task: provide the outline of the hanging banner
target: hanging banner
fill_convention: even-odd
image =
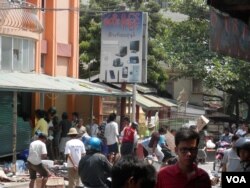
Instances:
[[[103,15],[102,18],[101,41],[101,56],[100,81],[104,82],[113,83],[146,83],[147,79],[147,14],[142,12],[111,12]]]
[[[210,15],[210,31],[211,29],[210,38],[210,49],[213,51],[226,55],[236,58],[237,58],[249,61],[250,59],[250,35],[249,26],[247,25],[242,21],[238,19],[233,18],[226,14],[223,14],[217,10],[213,8],[211,8]]]

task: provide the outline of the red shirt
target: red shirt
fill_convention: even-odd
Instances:
[[[133,143],[134,141],[134,137],[135,131],[132,127],[128,126],[130,127],[125,127],[124,130],[122,142],[124,143],[129,142]]]
[[[187,176],[181,172],[181,170],[178,165],[178,162],[177,164],[168,166],[163,168],[158,172],[157,179],[157,183],[155,187],[156,188],[211,188],[211,181],[208,174],[204,170],[199,168],[195,165],[194,164],[194,168],[195,172],[194,175],[189,178],[191,179],[187,179]]]

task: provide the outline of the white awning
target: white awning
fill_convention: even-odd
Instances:
[[[69,77],[61,77],[63,76],[54,77],[43,74],[26,73],[10,72],[0,72],[0,91],[6,91],[29,92],[35,92],[56,93],[75,94],[84,95],[107,96],[112,96],[129,97],[133,96],[131,92],[124,92],[110,87],[95,83],[90,82],[86,80],[73,78]]]

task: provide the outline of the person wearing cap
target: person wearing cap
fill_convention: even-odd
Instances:
[[[250,137],[241,137],[236,141],[235,145],[237,153],[238,156],[240,157],[241,165],[242,168],[241,171],[246,172],[250,172]]]
[[[46,135],[43,133],[39,133],[38,135],[38,139],[32,142],[31,143],[29,147],[29,153],[27,161],[27,166],[29,170],[30,178],[31,180],[29,184],[29,188],[34,188],[35,186],[35,181],[37,177],[36,174],[38,173],[42,176],[42,180],[41,187],[44,188],[45,188],[46,183],[50,174],[48,170],[42,163],[42,160],[47,158],[47,152],[46,145],[47,135]]]
[[[69,183],[68,188],[75,188],[75,186],[79,186],[80,185],[80,181],[78,173],[78,165],[81,158],[86,153],[84,144],[83,143],[80,139],[77,138],[78,134],[78,133],[76,129],[77,128],[71,127],[67,135],[70,137],[70,140],[66,142],[65,150],[64,155],[65,153],[67,161],[68,173]]]
[[[101,145],[102,141],[99,138],[95,137],[91,137],[89,141],[89,145],[90,147],[86,155],[82,157],[79,163],[79,175],[84,186],[92,188],[104,188],[108,187],[107,180],[107,178],[111,176],[111,173],[112,165],[108,160],[106,156],[101,153]]]
[[[137,142],[137,137],[136,124],[138,123],[133,122],[130,126],[130,119],[128,117],[124,117],[123,120],[124,128],[121,133],[121,138],[122,136],[121,143],[121,155],[123,156],[128,155],[132,155],[134,150],[135,143]]]

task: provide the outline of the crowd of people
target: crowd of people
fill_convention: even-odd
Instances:
[[[224,153],[222,163],[222,171],[227,172],[232,172],[245,171],[250,172],[250,132],[249,125],[246,123],[248,122],[244,122],[237,128],[233,125],[230,130],[227,126],[224,130],[224,132],[221,136],[219,142],[224,142],[229,143],[231,147],[225,150]]]
[[[197,158],[200,142],[202,142],[200,133],[196,130],[192,128],[181,128],[177,130],[170,131],[167,126],[161,126],[157,131],[154,124],[150,123],[148,126],[148,134],[143,140],[139,140],[138,122],[130,122],[129,117],[124,117],[121,122],[122,129],[120,130],[117,122],[115,113],[111,113],[106,122],[99,125],[95,122],[95,117],[93,117],[90,124],[84,125],[83,119],[79,117],[77,112],[72,113],[72,121],[68,120],[68,115],[64,112],[61,117],[61,122],[57,117],[55,108],[50,108],[47,112],[47,117],[41,109],[36,111],[37,120],[34,129],[34,140],[30,143],[28,162],[28,167],[30,174],[30,188],[33,188],[37,172],[43,177],[42,182],[42,187],[45,187],[48,178],[52,173],[42,165],[42,160],[48,158],[52,160],[59,159],[67,163],[69,184],[69,188],[80,186],[82,181],[84,186],[102,188],[102,187],[147,188],[180,187],[178,188],[201,187],[211,187],[211,181],[209,175],[205,171],[198,167]],[[223,171],[250,171],[250,139],[245,129],[245,134],[241,131],[236,130],[231,134],[226,128],[220,139],[221,141],[226,140],[232,142],[232,148],[226,151],[223,160]],[[159,171],[152,165],[138,158],[137,146],[139,142],[143,148],[144,157],[151,156],[163,164]],[[165,136],[167,133],[173,136],[175,145],[174,150],[169,146]]]

